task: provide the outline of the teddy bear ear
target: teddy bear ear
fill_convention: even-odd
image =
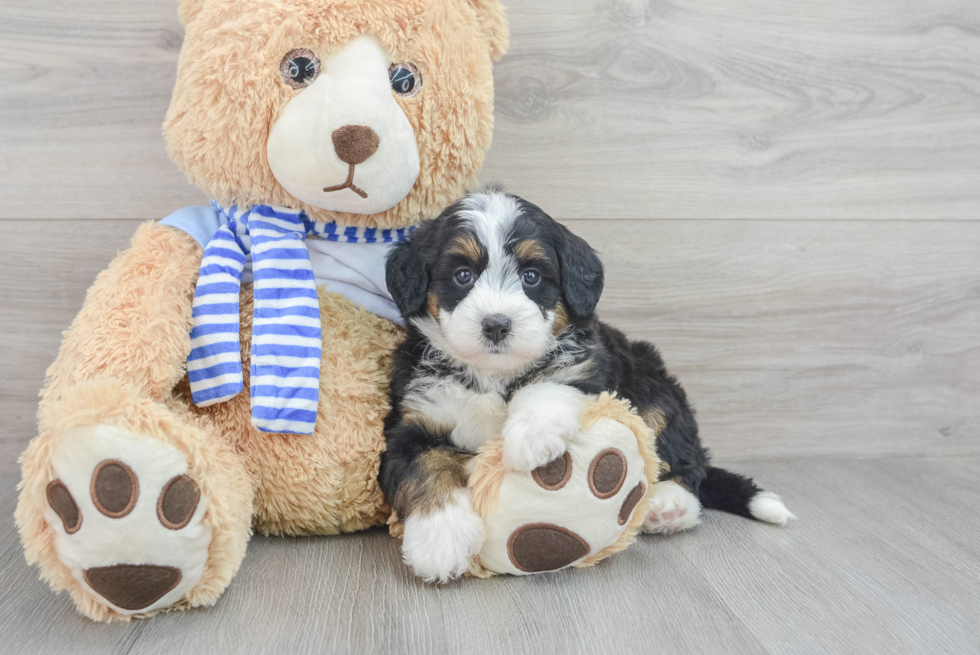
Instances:
[[[474,9],[478,20],[490,46],[492,60],[496,62],[505,54],[509,46],[509,30],[503,7],[498,0],[467,0]]]
[[[186,27],[204,6],[207,0],[178,0],[178,17],[182,26]]]

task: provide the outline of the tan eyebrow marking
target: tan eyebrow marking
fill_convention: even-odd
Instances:
[[[439,310],[438,299],[435,294],[430,292],[427,296],[427,309],[430,315],[435,319],[438,324],[439,321]]]
[[[475,263],[479,261],[482,251],[481,246],[473,236],[466,235],[456,238],[450,247],[449,252],[463,255]]]
[[[514,252],[518,259],[523,260],[543,259],[547,257],[541,245],[535,240],[528,239],[520,242],[514,247]]]

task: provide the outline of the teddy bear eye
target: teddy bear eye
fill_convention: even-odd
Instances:
[[[417,68],[413,63],[395,63],[390,66],[389,71],[389,76],[392,89],[397,94],[404,97],[411,97],[418,93],[422,85],[422,78]]]
[[[296,89],[301,89],[310,85],[319,75],[321,63],[317,56],[310,50],[303,48],[290,50],[283,58],[280,65],[280,71],[283,81],[289,86]]]

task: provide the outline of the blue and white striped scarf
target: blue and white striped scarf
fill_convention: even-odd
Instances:
[[[194,404],[204,407],[231,399],[244,389],[239,336],[239,304],[242,276],[247,256],[251,253],[254,284],[254,299],[250,375],[251,423],[263,431],[312,435],[317,415],[322,337],[317,291],[309,253],[304,241],[306,237],[353,243],[390,243],[404,241],[414,228],[383,230],[372,228],[338,228],[336,223],[313,222],[301,211],[263,205],[225,209],[212,200],[212,205],[230,220],[219,228],[205,248],[193,303],[191,339],[188,372]]]

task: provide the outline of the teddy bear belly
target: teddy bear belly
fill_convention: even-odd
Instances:
[[[323,338],[318,418],[313,436],[264,433],[251,426],[248,388],[249,352],[252,310],[252,288],[243,285],[241,300],[241,338],[246,389],[233,399],[205,408],[194,408],[194,412],[209,416],[221,438],[228,440],[243,457],[254,484],[253,522],[257,531],[268,534],[305,535],[355,531],[384,523],[389,512],[376,481],[381,453],[384,448],[383,421],[389,409],[388,390],[392,352],[405,335],[400,327],[368,312],[340,294],[319,290]]]

